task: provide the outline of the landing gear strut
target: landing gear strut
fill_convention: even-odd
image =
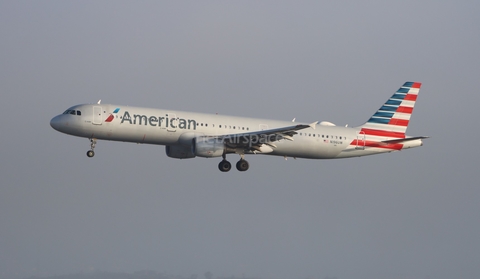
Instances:
[[[91,145],[91,150],[87,151],[87,156],[91,158],[92,157],[95,155],[94,149],[96,144],[96,139],[92,138],[90,139]]]

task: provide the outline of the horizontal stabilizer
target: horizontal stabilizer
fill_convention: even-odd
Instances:
[[[382,143],[390,144],[401,143],[414,140],[430,138],[427,136],[417,136],[419,137],[414,137],[398,139],[388,140],[382,141]]]

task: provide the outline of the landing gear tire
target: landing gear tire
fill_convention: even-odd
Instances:
[[[242,159],[238,161],[236,165],[237,170],[243,172],[243,171],[247,171],[249,168],[249,164],[246,160]]]
[[[95,138],[91,138],[90,140],[91,144],[91,150],[87,151],[86,155],[90,158],[94,156],[95,155],[94,150],[96,144],[96,140]]]
[[[231,167],[231,163],[229,161],[223,160],[219,163],[218,167],[221,172],[226,172],[230,171]]]

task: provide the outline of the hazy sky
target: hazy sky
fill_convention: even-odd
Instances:
[[[1,120],[0,179],[0,279],[10,279],[94,271],[132,272],[146,269],[188,276],[209,271],[215,276],[244,276],[285,279],[337,277],[341,279],[446,278],[480,278],[480,221],[479,152],[474,143],[480,136],[478,120],[480,57],[480,6],[477,1],[377,1],[0,1],[0,116]],[[164,147],[99,141],[94,158],[87,158],[88,140],[58,133],[49,126],[50,119],[74,104],[98,102],[207,112],[306,122],[327,120],[340,125],[359,125],[368,119],[406,80],[424,83],[407,132],[412,136],[431,135],[423,147],[385,155],[339,160],[296,160],[257,155],[249,157],[250,171],[222,173],[217,170],[218,159],[177,160],[166,157]],[[230,161],[235,162],[238,156],[230,155]]]

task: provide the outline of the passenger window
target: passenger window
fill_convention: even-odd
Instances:
[[[326,137],[327,138],[329,138],[328,134]]]
[[[222,125],[219,125],[219,128],[222,128]]]

